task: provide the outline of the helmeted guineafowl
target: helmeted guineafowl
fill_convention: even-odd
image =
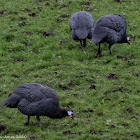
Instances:
[[[97,55],[101,55],[100,44],[100,43],[105,42],[107,42],[109,45],[109,50],[111,55],[111,46],[116,43],[126,43],[130,44],[130,42],[129,38],[126,34],[126,22],[121,16],[113,14],[108,14],[110,15],[106,15],[98,19],[95,24],[92,36],[92,38],[91,42],[94,43],[99,44],[98,52]]]
[[[81,12],[77,12],[72,15],[70,21],[70,28],[73,40],[78,41],[80,41],[81,47],[83,46],[86,47],[86,38],[90,39],[92,38],[92,34],[94,23],[94,21],[92,16],[89,12],[83,11],[79,11]]]
[[[66,109],[62,108],[60,108],[58,98],[55,91],[51,88],[38,83],[24,83],[19,86],[3,101],[2,105],[12,108],[18,108],[19,111],[24,114],[28,116],[28,119],[25,125],[29,125],[30,116],[36,116],[37,120],[40,126],[40,120],[39,116],[47,116],[51,118],[62,118],[68,116],[72,118],[73,120],[73,112],[69,110],[70,111],[66,111]]]

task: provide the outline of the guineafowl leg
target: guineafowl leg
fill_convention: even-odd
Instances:
[[[82,40],[80,40],[80,41],[81,49],[83,45],[82,44]]]
[[[84,39],[83,42],[83,46],[86,47],[86,39]]]
[[[98,48],[97,56],[101,56],[100,44],[100,42]]]
[[[30,117],[29,115],[27,121],[24,125],[29,125]]]
[[[39,126],[41,126],[40,121],[40,117],[38,116],[36,116],[36,118],[38,122]]]
[[[109,44],[109,52],[111,55],[111,46],[113,45]]]

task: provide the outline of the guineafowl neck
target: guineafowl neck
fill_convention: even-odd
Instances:
[[[127,43],[127,36],[125,34],[119,43]]]
[[[55,117],[59,119],[60,118],[62,118],[68,116],[67,111],[65,109],[61,108],[59,108],[55,115],[57,116]]]

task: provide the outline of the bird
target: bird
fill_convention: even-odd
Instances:
[[[2,103],[2,105],[8,107],[12,108],[16,108],[23,114],[28,116],[27,122],[23,125],[29,125],[30,121],[30,116],[36,116],[37,121],[39,125],[40,126],[41,126],[40,121],[40,116],[45,116],[49,117],[53,119],[59,119],[68,116],[74,119],[73,112],[72,110],[67,110],[66,108],[62,108],[59,106],[59,102],[58,97],[56,94],[56,91],[51,88],[47,86],[45,86],[39,83],[24,83],[20,85],[11,93],[9,95]]]
[[[113,44],[120,43],[128,43],[130,46],[130,40],[129,36],[126,35],[126,25],[127,27],[125,19],[120,16],[121,15],[114,14],[110,14],[108,15],[103,16],[96,21],[95,24],[93,31],[91,42],[94,43],[98,44],[99,45],[98,50],[97,56],[101,56],[100,43],[107,42],[109,45],[109,52],[111,55],[111,47]]]
[[[78,41],[80,41],[81,47],[86,47],[86,38],[91,39],[92,37],[92,33],[94,25],[94,21],[92,15],[88,12],[84,11],[80,11],[78,12],[77,12],[73,14],[72,15],[70,19],[70,25],[69,23],[70,27],[71,33],[73,40]]]

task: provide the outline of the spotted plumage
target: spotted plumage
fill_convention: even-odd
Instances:
[[[92,34],[94,23],[94,21],[92,16],[89,12],[83,11],[79,11],[81,12],[77,12],[72,15],[70,21],[70,27],[73,40],[78,41],[80,41],[81,45],[82,48],[82,46],[86,47],[86,40],[87,38],[90,39],[92,38]]]
[[[16,88],[3,102],[2,104],[5,106],[12,108],[18,108],[19,111],[25,115],[29,116],[28,117],[28,121],[24,124],[29,124],[30,116],[37,116],[37,119],[40,125],[40,120],[39,116],[47,116],[51,118],[62,118],[68,116],[70,116],[66,110],[67,109],[60,108],[58,98],[55,91],[51,88],[46,86],[44,86],[38,83],[24,83]],[[72,113],[71,116],[73,119]]]
[[[111,53],[111,47],[113,44],[120,43],[130,43],[129,40],[129,39],[126,34],[126,22],[121,16],[112,14],[108,14],[110,15],[106,15],[100,18],[96,21],[92,36],[92,38],[91,42],[94,43],[99,44],[99,46],[97,56],[99,53],[99,55],[101,54],[100,47],[100,43],[107,42],[109,45],[110,55]]]

